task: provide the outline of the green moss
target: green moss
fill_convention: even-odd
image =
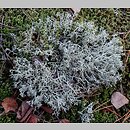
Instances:
[[[117,89],[116,86],[112,86],[114,87],[105,87],[100,90],[100,94],[101,93],[98,98],[100,103],[103,103],[108,101],[109,99],[110,101],[111,96],[113,92],[113,91]]]
[[[12,90],[10,85],[7,81],[1,84],[0,85],[0,101],[1,101],[5,98],[11,96],[12,92]]]
[[[115,120],[115,115],[113,113],[103,112],[96,112],[94,115],[95,120],[92,121],[92,123],[113,123],[116,119]]]
[[[129,21],[129,16],[130,16],[127,10],[128,9],[120,9],[116,12],[118,12],[117,16],[116,13],[115,14],[114,9],[106,9],[108,8],[103,9],[91,8],[93,9],[88,8],[90,9],[82,9],[80,13],[79,14],[79,18],[82,17],[85,19],[87,19],[89,21],[94,21],[96,25],[97,24],[99,27],[103,27],[108,30],[107,31],[111,33],[120,32],[124,32],[128,31],[130,26]]]
[[[15,123],[16,121],[15,116],[11,114],[9,115],[0,116],[0,123]]]

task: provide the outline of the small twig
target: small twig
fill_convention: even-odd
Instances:
[[[129,30],[124,37],[124,39],[126,39],[130,32],[130,30]]]
[[[109,102],[111,101],[109,100],[100,105],[96,108],[93,110],[95,111],[99,108],[108,103]]]
[[[2,38],[3,40],[2,35],[2,26],[1,29],[1,44],[2,42]],[[2,24],[4,20],[4,17],[2,17]]]
[[[26,12],[26,11],[22,9],[23,14],[27,16],[27,18],[28,16],[31,21],[32,21],[32,20],[31,16],[27,13]]]
[[[108,108],[105,109],[107,109],[111,112],[118,116],[119,117],[121,117],[119,114],[112,110]]]
[[[11,28],[15,28],[17,27],[8,26],[10,25],[5,25],[4,23],[0,23],[1,28],[3,26],[13,29]]]
[[[125,114],[125,115],[118,119],[113,123],[115,123],[119,121],[125,117],[129,114],[130,110]]]
[[[124,35],[126,33],[124,32],[119,32],[118,34],[120,35]]]
[[[2,75],[3,70],[5,62],[3,62],[2,66],[1,64],[0,75]]]
[[[129,53],[130,53],[130,50],[122,50]]]
[[[95,110],[92,112],[96,112],[110,107],[110,108],[114,105],[109,105],[111,106],[108,106],[101,108]]]
[[[66,8],[63,10],[71,14],[72,17],[74,14],[74,10],[71,8]]]
[[[2,25],[1,28],[1,35],[0,40],[1,38],[0,47],[0,48],[5,55],[7,59],[7,61],[8,59],[13,66],[13,64],[11,58],[5,51],[2,45],[2,40],[3,42],[2,38],[3,40],[2,33]],[[2,24],[4,24],[4,17],[2,17]]]
[[[91,91],[88,96],[86,93],[87,92],[82,92],[81,97],[84,98],[90,98],[96,95],[97,91],[98,93],[98,89],[95,89],[91,90]],[[97,94],[98,96],[100,93]]]
[[[125,67],[127,63],[130,55],[130,50],[127,50],[125,62]]]
[[[39,114],[38,115],[39,119],[42,120],[42,117],[45,112],[43,111]]]
[[[120,90],[123,95],[124,95],[124,91],[121,83],[120,86]]]
[[[4,110],[1,114],[0,112],[0,116],[2,116],[6,114]]]
[[[17,98],[19,94],[19,90],[15,90],[15,91],[12,97],[15,98]]]
[[[96,112],[101,110],[106,109],[116,115],[116,116],[121,117],[119,114],[109,108],[113,107],[113,105],[109,105],[111,106],[107,106],[96,110],[93,112]]]
[[[20,101],[24,101],[18,97],[16,98]]]
[[[129,114],[126,116],[125,117],[122,123],[124,123],[126,120],[130,118],[130,114]]]
[[[22,122],[26,121],[26,120],[33,111],[34,109],[33,108],[29,108],[29,109],[22,118],[23,119],[20,119],[21,124]]]
[[[5,55],[8,61],[10,61],[10,62],[12,65],[13,67],[13,63],[11,58],[5,51],[1,43],[0,46],[1,49]]]

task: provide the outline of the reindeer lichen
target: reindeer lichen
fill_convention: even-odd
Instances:
[[[109,34],[102,28],[95,27],[93,22],[82,21],[82,22],[75,21],[74,17],[67,13],[57,13],[56,17],[48,17],[44,23],[41,19],[37,24],[37,22],[33,23],[32,28],[25,33],[26,38],[21,42],[21,45],[16,47],[18,53],[14,61],[15,65],[11,72],[11,76],[13,79],[15,88],[19,89],[21,96],[28,96],[32,98],[29,102],[33,106],[40,107],[43,101],[52,107],[52,108],[57,116],[61,110],[67,111],[73,104],[75,105],[80,102],[80,97],[84,96],[85,93],[89,93],[93,89],[99,88],[101,85],[110,86],[116,84],[117,81],[121,79],[119,71],[123,69],[123,65],[121,59],[122,54],[123,50],[122,46],[120,45],[120,41],[118,37],[114,35],[110,38]]]

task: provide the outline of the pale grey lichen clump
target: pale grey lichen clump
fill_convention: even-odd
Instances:
[[[80,116],[82,123],[89,123],[93,120],[94,120],[93,108],[94,104],[93,102],[91,103],[82,110],[83,111],[77,112],[81,115]]]
[[[83,96],[85,93],[89,93],[93,89],[100,87],[101,85],[110,86],[116,84],[117,81],[121,79],[121,75],[119,74],[119,70],[122,70],[123,67],[121,59],[123,49],[120,45],[120,39],[115,35],[110,39],[108,34],[103,28],[99,28],[95,27],[93,22],[82,21],[82,22],[75,21],[74,17],[67,13],[62,14],[58,13],[55,17],[48,17],[46,21],[41,20],[37,23],[33,23],[32,28],[26,32],[26,37],[17,48],[18,54],[14,61],[15,65],[11,72],[11,76],[13,79],[15,88],[19,89],[21,96],[29,96],[33,98],[29,103],[35,106],[40,107],[42,101],[43,101],[52,107],[56,115],[58,115],[61,109],[65,111],[69,109],[72,105],[72,104],[76,105],[80,101],[79,98]],[[38,32],[40,37],[38,42],[36,43],[32,40],[32,36],[34,32]]]

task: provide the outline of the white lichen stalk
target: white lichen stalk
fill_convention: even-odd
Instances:
[[[82,123],[89,123],[93,120],[94,120],[93,108],[94,104],[93,102],[91,103],[81,111],[77,113],[81,114],[80,115],[80,116]]]
[[[123,67],[121,59],[123,49],[120,45],[120,41],[118,37],[114,36],[110,40],[109,36],[105,30],[96,28],[93,22],[87,22],[85,21],[81,23],[74,21],[73,17],[67,13],[62,14],[58,13],[55,18],[53,17],[48,17],[45,23],[41,19],[39,23],[34,23],[31,29],[26,32],[26,38],[22,41],[20,46],[17,47],[18,51],[18,56],[14,59],[15,65],[11,72],[11,76],[13,79],[15,87],[19,89],[21,96],[29,96],[33,98],[29,103],[37,107],[41,107],[41,102],[43,101],[52,107],[57,116],[61,110],[67,111],[73,104],[76,105],[80,101],[79,98],[82,97],[85,92],[89,92],[93,89],[100,87],[101,85],[110,86],[114,84],[121,79],[119,72]],[[40,40],[39,44],[34,43],[31,38],[33,33],[38,31],[40,35]],[[40,55],[44,59],[42,60],[38,59]],[[48,49],[44,49],[47,44]]]

